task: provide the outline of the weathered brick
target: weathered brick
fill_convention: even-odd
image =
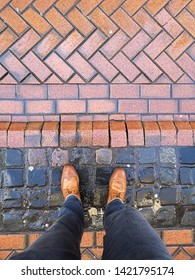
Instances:
[[[148,11],[153,15],[157,13],[168,1],[169,0],[149,0],[146,4],[145,6]]]
[[[91,99],[99,98],[106,98],[106,100],[109,96],[109,89],[107,85],[80,85],[80,93],[79,95],[80,99],[88,98],[87,99],[93,98]]]
[[[170,113],[168,114],[174,113],[178,113],[178,101],[176,100],[149,100],[149,111],[150,113],[154,113],[158,114],[159,113]]]
[[[34,166],[38,165],[39,166],[47,166],[48,162],[47,163],[46,149],[40,148],[42,149],[28,149],[28,161],[30,165]]]
[[[128,145],[131,146],[144,146],[144,133],[142,123],[138,121],[128,121],[126,122],[128,134]]]
[[[58,135],[59,123],[57,122],[48,122],[44,123],[42,131],[42,146],[44,147],[48,146],[49,147],[53,147],[58,146],[59,138],[58,140]]]
[[[10,101],[6,100],[2,100],[0,103],[0,114],[23,114],[23,108],[24,106],[23,101],[17,101],[13,100],[15,101],[9,100]]]
[[[174,16],[175,16],[191,1],[189,0],[171,0],[173,1],[169,1],[168,5],[166,7],[169,12]]]
[[[144,98],[161,98],[159,99],[166,98],[170,98],[171,94],[170,87],[170,85],[141,85],[141,97]]]
[[[127,145],[127,137],[125,123],[121,121],[119,122],[111,122],[110,125],[110,129],[111,143],[111,147],[126,147]]]
[[[193,80],[195,80],[195,71],[194,62],[191,58],[190,56],[185,53],[177,60],[177,62],[180,66],[192,79]]]
[[[18,85],[16,88],[16,92],[17,98],[22,99],[47,99],[47,87],[43,85]]]
[[[172,244],[180,244],[178,245],[185,244],[192,244],[194,240],[193,239],[193,230],[186,230],[180,229],[182,230],[164,230],[162,235],[164,243],[167,245]]]
[[[10,127],[9,125],[8,136],[8,146],[13,148],[16,147],[24,147],[24,134],[26,126],[26,123],[11,123]]]
[[[176,145],[177,141],[176,133],[176,129],[173,122],[169,121],[159,121],[160,132],[161,136],[161,145],[167,146],[171,146]]]
[[[93,146],[108,146],[109,142],[109,129],[108,122],[102,121],[95,121],[93,124]]]
[[[0,122],[0,147],[7,147],[7,136],[8,138],[7,133],[10,123],[9,122]]]
[[[57,113],[64,113],[68,114],[81,113],[86,113],[86,101],[82,100],[58,100],[57,103]]]
[[[25,103],[26,113],[29,114],[50,114],[55,113],[54,102],[49,100],[40,100],[38,101],[26,101]]]
[[[5,29],[2,33],[1,31],[0,38],[0,52],[2,53],[9,48],[10,44],[11,45],[17,40],[18,36],[9,28]]]
[[[30,122],[29,124],[28,122],[25,132],[25,147],[40,147],[41,145],[41,131],[43,124],[42,122]]]
[[[158,124],[155,122],[144,122],[145,139],[145,145],[148,146],[160,146],[160,130]]]
[[[82,147],[86,146],[90,147],[92,144],[93,139],[92,138],[92,122],[86,121],[82,121],[78,123],[77,130],[77,139],[78,141],[77,146],[81,146]]]
[[[194,85],[182,84],[183,85],[175,84],[172,87],[172,94],[173,98],[182,98],[180,99],[187,98],[194,98],[194,95],[195,89]]]
[[[179,101],[180,105],[180,112],[183,113],[188,113],[186,114],[193,113],[194,115],[195,109],[195,100],[191,99],[184,99]]]
[[[101,99],[103,100],[89,100],[88,103],[88,113],[114,113],[116,110],[116,104],[115,100],[105,100]]]
[[[189,122],[175,122],[176,127],[178,131],[177,132],[177,144],[180,146],[193,146],[193,133],[191,125],[190,126]]]
[[[118,112],[121,113],[147,113],[148,110],[147,105],[147,100],[138,100],[140,99],[134,100],[135,99],[129,100],[121,100],[119,99],[118,103],[119,107]]]
[[[61,122],[60,131],[60,146],[63,147],[74,147],[76,144],[76,122],[69,121],[71,122]]]

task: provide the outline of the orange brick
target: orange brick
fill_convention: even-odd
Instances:
[[[3,147],[7,147],[7,131],[9,127],[10,123],[8,122],[0,122],[0,147],[3,148]]]
[[[94,260],[95,259],[93,255],[94,254],[91,254],[90,250],[84,250],[81,256],[81,260]]]
[[[77,137],[78,141],[77,146],[85,147],[86,146],[88,147],[92,145],[93,138],[91,137],[93,136],[92,131],[92,122],[86,121],[82,121],[78,123],[77,132]]]
[[[103,239],[105,235],[105,231],[98,231],[94,234],[96,234],[96,246],[101,247],[103,247]]]
[[[181,122],[177,121],[179,122],[175,122],[175,124],[177,128],[178,132],[177,133],[177,141],[179,146],[193,146],[193,133],[192,128],[189,122]]]
[[[86,0],[82,0],[78,3],[77,7],[78,6],[82,12],[86,15],[90,13],[101,1],[102,0],[89,0],[91,1]]]
[[[60,146],[63,147],[74,147],[76,144],[76,122],[71,121],[67,122],[69,121],[65,122],[61,122],[60,131]]]
[[[19,123],[11,123],[10,127],[9,125],[8,136],[8,147],[13,147],[11,148],[20,147],[24,147],[24,136],[26,125],[26,123],[22,123],[23,122]]]
[[[18,35],[22,35],[29,27],[23,19],[9,6],[7,6],[0,14],[1,17]]]
[[[28,122],[25,132],[25,147],[40,147],[41,145],[41,131],[43,124],[42,122],[30,122],[29,124]]]
[[[1,31],[0,38],[0,53],[2,53],[10,47],[10,45],[12,45],[17,39],[18,38],[16,34],[9,28],[5,29],[2,33]]]
[[[31,0],[21,0],[23,1],[19,0],[15,0],[11,1],[11,6],[15,8],[16,9],[17,9],[21,12],[33,1]]]
[[[145,135],[145,145],[148,146],[160,146],[161,142],[160,144],[160,130],[158,124],[155,122],[144,122],[143,125],[144,125]]]
[[[95,121],[93,124],[93,146],[108,146],[109,142],[109,139],[108,122],[104,121]]]
[[[128,134],[128,145],[131,146],[144,146],[144,132],[142,124],[140,121],[128,121],[126,122]]]
[[[159,124],[161,136],[161,145],[164,146],[172,146],[176,145],[177,141],[176,133],[176,129],[174,123],[171,121],[159,121]]]
[[[56,6],[60,9],[62,13],[65,13],[73,7],[76,3],[77,2],[79,1],[75,0],[70,0],[66,1],[62,0],[58,0],[60,1],[57,1]]]
[[[111,147],[126,147],[127,145],[127,136],[125,124],[123,121],[119,121],[121,122],[111,122],[110,125],[110,129],[111,143]]]
[[[1,9],[11,0],[1,0],[0,5],[0,9]]]
[[[164,243],[168,245],[171,244],[175,245],[178,244],[178,245],[183,244],[192,244],[194,240],[193,235],[193,230],[181,230],[177,229],[179,230],[164,230],[162,235]]]
[[[0,260],[5,260],[11,255],[12,251],[0,251]]]
[[[25,235],[23,234],[12,234],[8,235],[0,235],[0,246],[1,250],[5,249],[8,250],[21,249],[25,249],[26,245],[25,244]]]
[[[145,6],[148,11],[153,15],[157,13],[168,1],[169,0],[149,0],[146,4]]]
[[[95,257],[97,259],[101,259],[103,252],[103,248],[91,248],[90,250]]]
[[[148,2],[145,0],[136,0],[138,1],[132,0],[127,0],[123,5],[123,7],[127,10],[130,15],[134,14],[144,3],[144,2]]]
[[[41,35],[45,35],[51,28],[50,24],[34,10],[35,9],[29,8],[28,10],[23,13],[23,16],[30,25]]]
[[[190,260],[191,258],[190,257],[184,250],[180,249],[174,256],[174,260]]]
[[[56,1],[54,0],[50,0],[44,1],[40,0],[36,0],[33,5],[34,5],[34,6],[39,12],[43,14],[50,6],[51,8],[51,5]]]
[[[106,13],[107,14],[109,15],[115,10],[123,3],[121,2],[125,2],[122,0],[114,0],[116,1],[105,0],[105,2],[104,0],[102,4],[101,2],[101,7],[103,8]]]
[[[194,28],[195,24],[195,20],[193,16],[186,10],[183,10],[177,17],[177,19],[192,36],[195,36],[195,30]]]
[[[191,1],[189,0],[171,0],[166,7],[167,10],[174,16],[175,16]]]
[[[94,244],[94,232],[84,232],[81,242],[81,245],[79,246],[84,247],[92,247]]]
[[[28,241],[28,246],[29,246],[41,236],[41,234],[29,234],[27,235]]]
[[[58,140],[59,142],[58,135],[59,123],[57,122],[47,122],[45,123],[44,123],[42,131],[42,147],[53,147],[58,146]]]

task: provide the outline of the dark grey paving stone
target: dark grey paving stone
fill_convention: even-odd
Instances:
[[[52,169],[52,185],[57,186],[58,186],[62,183],[61,182],[62,168],[56,168]]]
[[[6,231],[15,232],[22,231],[24,227],[23,221],[22,220],[24,212],[22,211],[13,211],[12,209],[12,211],[4,213],[3,214],[3,224],[4,228]]]
[[[159,198],[160,196],[161,205],[174,205],[178,203],[179,203],[180,197],[178,189],[175,187],[168,187],[170,188],[165,187],[160,189]]]
[[[117,149],[116,158],[116,162],[119,164],[135,164],[135,160],[134,149],[132,148],[119,148]]]
[[[172,227],[176,226],[177,222],[176,217],[176,211],[174,206],[164,206],[160,208],[159,208],[157,212],[155,214],[155,225],[158,227]]]
[[[30,208],[43,208],[45,207],[47,203],[48,192],[47,190],[39,189],[41,190],[36,190],[32,192],[33,191],[29,191],[28,196],[28,204]]]
[[[21,150],[17,149],[7,149],[6,154],[6,166],[22,166],[24,162],[23,161],[23,154]]]
[[[195,164],[195,147],[183,147],[179,149],[180,158],[180,162],[183,164]]]
[[[136,193],[137,206],[140,207],[152,206],[154,201],[154,192],[153,188],[147,187],[145,187],[145,188],[137,190]]]
[[[99,185],[105,186],[109,184],[109,182],[111,175],[113,171],[113,169],[111,168],[97,168],[96,171],[96,184]]]
[[[188,184],[191,185],[195,184],[195,168],[181,167],[179,173],[180,171],[180,180],[181,184],[188,185]]]
[[[22,194],[19,192],[15,190],[1,190],[0,193],[0,198],[1,196],[0,203],[3,209],[20,208],[22,207]]]
[[[160,171],[159,175],[161,184],[169,186],[170,185],[175,185],[177,181],[177,175],[178,175],[176,170],[172,168],[161,168]]]
[[[156,152],[155,148],[139,148],[139,163],[142,164],[151,164],[156,162]]]
[[[36,169],[36,168],[31,171],[29,169],[28,174],[28,180],[27,185],[30,187],[40,186],[38,187],[45,186],[47,184],[47,180],[46,169],[44,168]]]
[[[24,185],[23,178],[23,169],[7,169],[5,172],[5,179],[4,177],[5,182],[5,186],[8,187],[20,187]]]
[[[153,183],[155,180],[154,168],[152,167],[149,167],[145,168],[141,170],[140,170],[139,174],[139,178],[140,182],[145,183]]]

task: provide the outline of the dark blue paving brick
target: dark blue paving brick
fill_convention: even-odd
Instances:
[[[154,168],[152,167],[149,167],[145,168],[141,170],[140,170],[139,174],[139,178],[140,182],[145,183],[153,183],[155,181]]]
[[[47,217],[46,224],[47,222],[47,227],[52,226],[50,225],[54,225],[52,224],[57,220],[59,212],[59,210],[50,210]]]
[[[195,210],[193,209],[186,209],[182,219],[181,222],[181,224],[182,226],[193,227],[195,226]]]
[[[95,189],[93,193],[93,206],[96,207],[104,207],[106,204],[107,199],[108,195],[108,188],[99,188],[99,187]]]
[[[43,211],[35,210],[28,210],[23,217],[24,222],[25,224],[25,228],[26,230],[35,231],[43,230],[45,229],[45,225],[46,221],[45,215]]]
[[[5,179],[4,177],[5,182],[5,186],[8,187],[18,187],[23,186],[24,182],[23,181],[23,169],[7,169],[5,172]]]
[[[20,211],[13,211],[7,212],[3,214],[3,224],[4,228],[6,231],[15,232],[22,231],[24,226],[22,219],[24,212],[19,210]]]
[[[2,149],[0,149],[0,170],[4,168],[5,158],[5,151]]]
[[[123,168],[125,169],[127,181],[128,185],[133,185],[135,182],[135,172],[134,168],[128,167],[130,168]]]
[[[144,208],[141,208],[143,209],[139,210],[140,212],[151,225],[155,224],[154,223],[154,213],[152,209],[150,208],[152,207],[148,207]]]
[[[183,164],[195,164],[195,147],[183,147],[179,149],[180,158],[180,162]]]
[[[95,151],[93,149],[87,148],[72,148],[70,154],[70,162],[77,164],[84,164],[86,165],[91,164],[95,164]]]
[[[158,209],[155,215],[155,226],[160,227],[172,227],[176,226],[177,221],[176,220],[176,214],[175,207],[173,206],[165,206]]]
[[[151,164],[156,162],[156,152],[155,148],[140,148],[139,151],[139,163],[142,164]]]
[[[61,188],[59,187],[54,187],[50,189],[49,198],[49,207],[59,207],[63,204],[64,200],[61,190]]]
[[[160,197],[161,205],[174,205],[178,203],[180,199],[179,192],[177,188],[171,187],[168,188],[166,187],[162,188],[161,187],[159,195]]]
[[[6,166],[22,166],[23,164],[23,155],[21,150],[15,149],[7,149],[6,154]]]
[[[89,168],[90,167],[83,167],[85,166],[81,167],[77,166],[76,169],[77,172],[79,177],[80,186],[89,186],[91,179],[91,174]]]
[[[171,168],[161,168],[160,171],[159,175],[161,184],[169,186],[169,185],[173,185],[176,184],[177,178],[177,173],[175,169]]]
[[[47,184],[47,180],[46,169],[44,168],[40,168],[42,169],[33,169],[31,172],[29,169],[28,174],[28,184],[26,184],[30,187],[41,186],[45,186]]]
[[[3,185],[3,172],[4,171],[0,170],[0,187],[4,186]]]
[[[96,184],[99,185],[108,185],[109,183],[110,178],[113,170],[112,168],[98,168],[96,171]]]
[[[190,187],[182,188],[181,191],[181,197],[182,201],[181,202],[184,206],[188,206],[195,205],[195,187],[193,186],[194,187]]]
[[[181,169],[180,167],[180,180],[181,184],[185,184],[189,185],[187,184],[191,185],[195,184],[195,168],[182,167]]]
[[[56,168],[52,169],[52,185],[57,186],[58,186],[62,183],[61,182],[62,168]]]
[[[135,164],[135,162],[134,149],[132,148],[119,148],[117,149],[116,158],[116,162],[119,164]]]
[[[22,207],[22,197],[21,193],[15,190],[14,191],[10,190],[1,190],[0,201],[2,202],[0,202],[3,209],[18,208]]]
[[[140,189],[136,191],[136,198],[138,207],[148,206],[152,206],[153,205],[154,197],[154,193],[153,188],[147,187],[146,188]]]
[[[46,203],[47,203],[48,191],[46,190],[40,189],[42,190],[38,190],[31,192],[28,193],[28,204],[30,208],[41,208],[45,207]]]
[[[125,202],[128,206],[132,206],[133,208],[134,204],[134,195],[133,188],[131,187],[127,187],[127,190],[125,198]]]

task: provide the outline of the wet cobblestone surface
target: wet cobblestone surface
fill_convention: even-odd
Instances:
[[[63,204],[63,199],[60,188],[60,182],[63,165],[69,162],[73,164],[77,170],[80,178],[80,189],[84,207],[85,219],[85,227],[92,229],[100,229],[103,227],[102,220],[108,192],[108,183],[113,170],[117,167],[124,167],[127,175],[128,188],[126,198],[126,207],[132,206],[137,208],[146,218],[153,227],[161,228],[166,227],[184,227],[195,226],[195,155],[195,147],[170,147],[140,148],[136,147],[134,148],[114,148],[110,149],[106,148],[71,148],[65,149],[47,148],[0,149],[0,228],[0,232],[42,231],[49,227],[56,219],[58,214],[59,208]]]

